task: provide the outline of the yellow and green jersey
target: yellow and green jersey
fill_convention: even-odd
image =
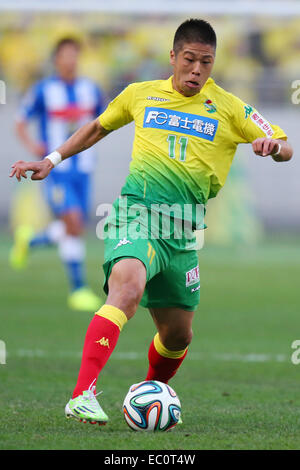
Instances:
[[[152,204],[181,204],[205,204],[209,198],[215,197],[225,182],[238,144],[251,142],[260,137],[286,139],[286,135],[280,127],[270,124],[258,111],[235,96],[216,85],[213,79],[209,78],[199,94],[187,98],[173,89],[171,76],[168,80],[157,80],[131,84],[109,104],[107,108],[99,117],[101,125],[107,130],[115,130],[133,121],[135,122],[135,134],[129,175],[121,192],[122,195],[130,195],[148,207]]]

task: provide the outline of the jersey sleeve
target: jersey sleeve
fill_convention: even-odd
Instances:
[[[238,98],[234,96],[233,109],[233,123],[234,131],[238,143],[250,143],[259,138],[267,138],[287,140],[287,136],[283,130],[277,125],[272,124],[253,107],[247,104]]]
[[[38,116],[42,113],[44,105],[43,94],[41,83],[37,83],[30,88],[25,94],[21,100],[19,108],[16,117],[17,121],[22,121],[31,119]]]
[[[111,101],[106,109],[99,117],[100,123],[105,129],[110,131],[115,130],[129,123],[134,120],[133,113],[133,107],[135,92],[135,84],[132,84],[127,87],[112,101]]]

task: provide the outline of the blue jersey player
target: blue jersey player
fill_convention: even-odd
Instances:
[[[19,226],[15,233],[15,242],[11,252],[11,265],[19,270],[26,265],[28,254],[31,248],[56,243],[58,247],[59,255],[65,266],[71,289],[68,301],[70,308],[81,310],[99,309],[102,300],[86,286],[84,265],[85,247],[82,236],[88,213],[90,189],[90,176],[95,164],[95,148],[89,148],[80,156],[66,161],[51,173],[50,177],[44,182],[44,193],[56,220],[47,227],[43,233],[34,234],[32,229],[28,226]],[[80,50],[80,44],[72,38],[63,38],[56,46],[53,57],[55,68],[55,74],[34,84],[24,97],[21,103],[17,118],[16,128],[17,134],[27,149],[38,158],[42,158],[61,144],[78,128],[96,117],[103,111],[104,99],[103,94],[97,85],[90,79],[77,76],[77,69]],[[28,125],[31,120],[35,120],[38,127],[39,140],[32,138]]]

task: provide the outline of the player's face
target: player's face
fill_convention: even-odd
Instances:
[[[71,44],[67,44],[62,46],[56,54],[55,59],[55,65],[59,75],[65,78],[70,79],[75,78],[77,71],[79,54],[79,50],[75,45]]]
[[[173,49],[170,54],[170,62],[173,67],[173,85],[174,89],[185,96],[193,96],[200,92],[201,89],[209,77],[215,60],[215,48],[211,45],[199,43],[184,43],[181,49],[176,54]]]

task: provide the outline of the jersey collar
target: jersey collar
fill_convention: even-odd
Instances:
[[[184,95],[182,95],[175,90],[174,89],[172,83],[173,75],[167,79],[162,81],[162,83],[160,87],[161,90],[170,93],[174,93],[184,97]],[[194,96],[199,96],[202,92],[207,86],[208,85],[214,83],[214,80],[210,77],[209,77],[205,84],[197,95]]]

